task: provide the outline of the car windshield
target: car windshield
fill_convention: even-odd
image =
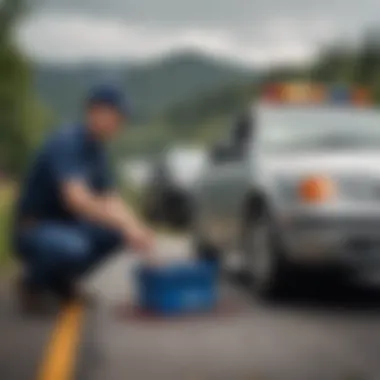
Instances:
[[[260,116],[259,131],[260,147],[266,151],[284,153],[294,153],[302,151],[360,150],[380,150],[380,113],[376,111],[351,108],[334,109],[314,108],[282,108],[264,110]]]

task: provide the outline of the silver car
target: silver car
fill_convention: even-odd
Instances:
[[[257,104],[246,116],[238,119],[229,132],[227,138],[213,148],[198,183],[196,194],[196,205],[193,229],[193,238],[199,256],[205,258],[228,257],[237,252],[241,270],[253,277],[257,292],[263,295],[288,288],[311,270],[331,270],[355,280],[375,282],[380,278],[380,113],[376,110],[346,106],[285,106],[273,104]]]
[[[153,166],[150,177],[144,196],[144,206],[146,214],[151,220],[160,221],[165,223],[172,227],[187,227],[191,219],[192,203],[194,187],[198,178],[202,166],[205,160],[205,155],[203,149],[194,147],[180,147],[176,146],[171,148],[166,151],[158,158]]]

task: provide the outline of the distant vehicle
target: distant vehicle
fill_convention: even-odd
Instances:
[[[151,164],[148,160],[140,159],[134,159],[132,160],[128,160],[122,164],[121,169],[123,179],[128,185],[140,189],[145,187],[148,181],[151,169]]]
[[[193,192],[195,186],[205,159],[204,151],[200,148],[178,147],[173,147],[164,153],[158,159],[152,168],[149,181],[145,190],[144,199],[144,207],[145,213],[150,220],[163,222],[172,227],[187,227],[191,219]]]
[[[284,85],[269,88],[247,114],[234,124],[227,139],[213,147],[198,183],[195,198],[193,240],[199,257],[224,258],[233,257],[232,252],[238,252],[241,271],[252,277],[255,290],[263,296],[302,287],[301,279],[309,278],[306,274],[326,274],[327,270],[355,281],[378,281],[380,277],[380,112],[367,106],[368,98],[362,89],[324,89],[311,86]]]

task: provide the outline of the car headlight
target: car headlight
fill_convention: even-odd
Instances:
[[[336,182],[328,176],[320,175],[306,175],[308,176],[277,178],[274,183],[276,196],[284,201],[291,202],[297,202],[312,204],[318,204],[328,202],[335,198],[338,193],[338,188]]]
[[[298,188],[298,195],[299,199],[303,202],[310,203],[324,203],[330,201],[337,196],[337,188],[335,182],[330,178],[326,176],[320,175],[310,176],[303,178],[299,181]]]

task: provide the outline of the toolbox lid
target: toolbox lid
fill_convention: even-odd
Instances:
[[[154,280],[163,280],[186,279],[196,278],[199,279],[207,279],[216,275],[217,270],[216,266],[210,263],[201,262],[193,260],[195,261],[177,262],[171,262],[156,266],[144,263],[138,267],[138,271],[139,275],[147,279]]]

